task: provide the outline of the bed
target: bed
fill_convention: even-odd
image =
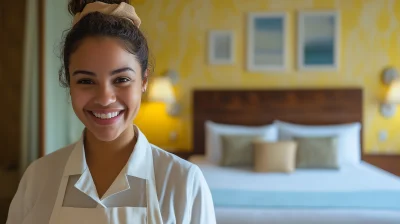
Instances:
[[[188,159],[200,167],[208,183],[213,197],[218,224],[252,223],[256,224],[267,223],[285,224],[340,223],[400,223],[400,178],[362,161],[363,155],[362,127],[363,91],[358,88],[340,89],[256,90],[195,90],[193,96],[193,156]],[[339,161],[340,169],[297,169],[290,173],[274,172],[254,172],[253,167],[222,166],[213,160],[210,153],[215,145],[211,144],[207,126],[209,122],[218,125],[227,125],[227,133],[237,127],[255,128],[278,125],[277,142],[285,135],[285,129],[305,135],[308,133],[318,135],[336,131],[342,136],[338,147],[343,158]],[[352,130],[343,134],[346,130]]]

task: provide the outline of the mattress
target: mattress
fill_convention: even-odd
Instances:
[[[308,169],[298,169],[294,172],[289,174],[277,173],[254,173],[251,168],[231,168],[218,166],[208,163],[202,156],[195,156],[189,160],[198,165],[203,173],[212,193],[219,223],[241,223],[236,221],[241,219],[240,214],[245,217],[258,220],[250,223],[263,223],[267,219],[271,223],[280,218],[287,221],[278,223],[295,223],[296,219],[291,222],[287,219],[303,216],[304,223],[312,223],[313,218],[319,221],[315,223],[329,223],[333,220],[339,223],[344,223],[340,219],[350,220],[350,223],[368,223],[362,220],[379,220],[379,223],[400,223],[400,178],[366,163],[344,165],[338,170]],[[278,218],[272,214],[282,214]]]

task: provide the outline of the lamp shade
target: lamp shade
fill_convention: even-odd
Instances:
[[[386,95],[385,102],[388,103],[399,104],[400,102],[400,81],[395,81],[391,83],[388,91]]]
[[[170,103],[175,102],[175,96],[173,88],[171,81],[168,77],[156,77],[150,82],[148,100],[154,102],[161,102]]]

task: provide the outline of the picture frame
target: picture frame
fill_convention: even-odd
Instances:
[[[287,14],[283,12],[270,12],[266,13],[262,12],[256,12],[248,14],[247,57],[247,69],[254,72],[273,71],[283,71],[287,70],[288,64],[287,56],[288,44],[287,38],[288,34],[287,18]]]
[[[232,64],[235,62],[235,48],[234,46],[235,40],[233,31],[227,30],[213,30],[209,32],[209,43],[208,52],[209,64],[215,65]]]
[[[298,56],[298,66],[299,70],[338,70],[340,57],[339,58],[340,40],[340,14],[336,11],[300,11],[298,18]]]

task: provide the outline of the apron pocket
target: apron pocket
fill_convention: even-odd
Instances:
[[[147,208],[145,207],[115,207],[111,208],[107,208],[110,219],[110,223],[113,224],[118,224],[122,223],[127,224],[146,224],[147,222]]]
[[[92,224],[109,224],[108,219],[107,213],[106,209],[102,208],[78,208],[66,207],[62,207],[60,210],[60,217],[59,215],[60,224],[75,224],[79,223]]]

